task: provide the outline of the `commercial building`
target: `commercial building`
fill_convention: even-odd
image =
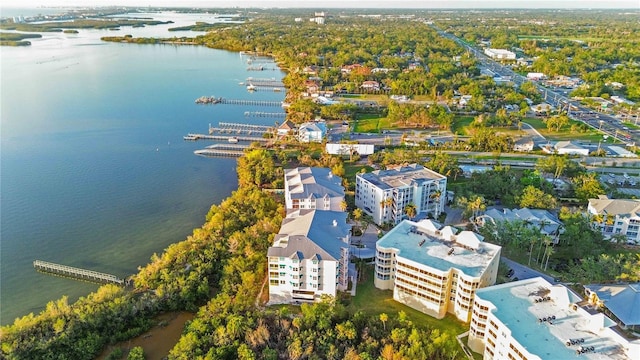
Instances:
[[[274,243],[267,251],[269,276],[269,303],[290,303],[296,301],[314,301],[319,299],[324,295],[336,296],[337,291],[345,291],[348,287],[349,246],[351,226],[346,223],[347,212],[308,210],[300,209],[289,213],[283,221],[280,231],[274,238]]]
[[[379,240],[376,244],[376,262],[374,283],[377,288],[393,290],[393,299],[436,318],[442,318],[449,312],[465,323],[470,320],[474,295],[477,289],[494,284],[497,276],[501,246],[483,242],[482,236],[470,231],[459,232],[450,226],[442,227],[429,219],[418,222],[404,220]]]
[[[640,358],[640,342],[628,340],[614,329],[615,323],[603,314],[587,306],[578,295],[562,285],[553,285],[539,277],[530,279],[507,283],[477,290],[474,302],[468,341],[468,345],[472,350],[482,353],[485,360],[498,359],[547,360],[582,358],[592,360],[616,359],[623,360]]]
[[[384,170],[377,170],[369,173],[357,174],[356,181],[355,205],[373,218],[374,222],[379,225],[387,222],[397,224],[406,217],[405,210],[410,203],[415,206],[416,214],[429,213],[435,217],[439,216],[445,207],[447,177],[417,164],[412,165],[395,167]]]
[[[342,205],[345,196],[344,189],[341,178],[332,174],[331,169],[314,167],[299,167],[301,168],[286,169],[284,177],[285,199],[285,204],[288,211],[300,209],[308,209],[325,210],[342,211]]]
[[[484,53],[488,56],[493,59],[502,60],[515,60],[516,58],[516,54],[512,52],[505,49],[501,49],[485,48]]]
[[[595,226],[597,226],[605,237],[610,237],[614,235],[623,235],[627,237],[628,243],[633,244],[640,244],[640,200],[634,199],[609,199],[606,195],[602,195],[597,199],[589,199],[587,210],[589,214],[593,215],[593,221]]]

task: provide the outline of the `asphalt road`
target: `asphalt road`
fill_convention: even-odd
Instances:
[[[514,273],[511,279],[517,278],[520,280],[533,278],[538,277],[542,277],[548,281],[552,284],[556,283],[554,278],[550,276],[511,260],[501,256],[501,260],[509,266],[509,268],[513,269]]]

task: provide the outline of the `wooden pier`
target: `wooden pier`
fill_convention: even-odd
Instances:
[[[199,98],[194,101],[198,104],[224,104],[241,105],[264,106],[281,107],[284,103],[277,101],[255,100],[237,99],[233,99],[217,98],[212,96],[208,97],[204,96]]]
[[[190,133],[184,138],[190,140],[212,140],[229,141],[229,139],[233,138],[238,141],[249,142],[268,142],[270,139],[260,137],[240,136],[218,135],[211,135]]]
[[[276,112],[278,113],[272,112],[250,112],[248,111],[244,113],[245,117],[263,117],[280,118],[284,118],[286,117],[286,113],[282,112]]]
[[[244,155],[244,151],[239,151],[219,149],[210,149],[206,148],[208,149],[196,150],[195,149],[194,154],[201,156],[210,157],[240,157]]]
[[[102,283],[112,283],[122,285],[124,285],[124,280],[119,278],[114,275],[78,268],[37,260],[33,261],[34,268],[38,271],[63,276],[88,281]]]
[[[259,78],[257,79],[251,78],[249,78],[245,81],[247,85],[251,85],[259,87],[283,88],[285,87],[284,83],[280,81],[273,79],[263,79]]]
[[[212,127],[210,123],[208,131],[209,135],[220,134],[231,134],[240,135],[242,134],[250,136],[251,135],[256,134],[261,136],[266,133],[274,133],[274,127],[270,126],[248,124],[238,123],[233,123],[219,122],[219,127]],[[188,140],[190,139],[184,138]]]

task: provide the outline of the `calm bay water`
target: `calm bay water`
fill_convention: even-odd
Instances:
[[[176,23],[172,25],[115,31],[81,30],[78,35],[55,33],[32,41],[32,47],[1,49],[0,273],[0,323],[12,323],[16,317],[39,311],[50,301],[67,294],[72,301],[96,289],[97,285],[36,273],[31,262],[38,259],[115,274],[124,277],[134,273],[155,252],[159,253],[170,244],[185,239],[192,229],[201,225],[210,206],[229,195],[236,187],[235,159],[202,158],[192,152],[209,144],[205,142],[184,142],[181,137],[190,132],[206,132],[209,123],[215,126],[218,121],[272,124],[272,119],[245,119],[244,111],[280,111],[275,109],[227,105],[202,106],[193,101],[203,95],[272,100],[282,100],[283,93],[261,92],[250,94],[238,84],[248,77],[282,78],[281,71],[248,72],[246,62],[236,53],[189,46],[117,44],[100,42],[99,36],[131,34],[135,36],[184,36],[166,32],[167,28],[206,20],[206,15],[153,14],[162,18],[171,17]]]

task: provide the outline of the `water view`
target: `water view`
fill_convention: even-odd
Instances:
[[[96,289],[97,285],[36,273],[31,262],[37,259],[109,273],[124,277],[134,273],[155,252],[159,253],[170,244],[184,239],[193,229],[201,225],[210,206],[227,196],[236,188],[235,159],[197,157],[192,152],[210,144],[203,142],[184,142],[182,137],[191,132],[205,133],[210,123],[215,126],[219,121],[272,124],[273,120],[261,118],[244,118],[244,112],[265,109],[231,105],[196,105],[193,100],[204,95],[281,101],[284,93],[264,92],[248,93],[239,83],[251,76],[282,78],[281,71],[248,72],[246,60],[236,53],[191,46],[118,44],[101,42],[100,36],[131,34],[135,36],[194,36],[191,32],[169,33],[166,29],[202,21],[216,21],[212,14],[145,14],[161,20],[172,19],[174,24],[140,28],[123,28],[117,32],[105,30],[79,30],[79,34],[43,34],[43,39],[32,39],[29,47],[3,48],[1,54],[1,232],[0,244],[1,324],[11,323],[16,317],[39,311],[50,301],[67,294],[71,301]]]

